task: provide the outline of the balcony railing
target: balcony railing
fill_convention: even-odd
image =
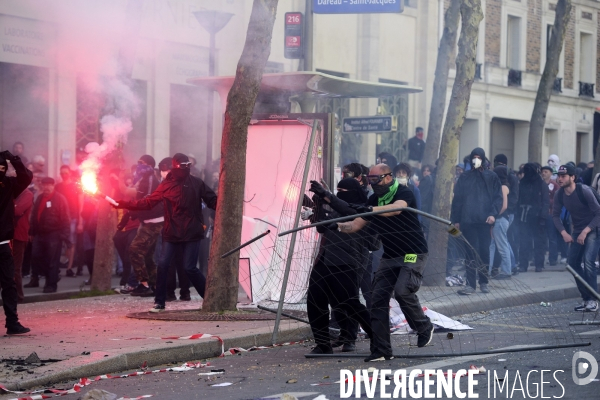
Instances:
[[[562,79],[564,78],[555,78],[555,79],[553,87],[553,92],[556,93],[562,93]]]
[[[508,86],[518,86],[520,87],[522,83],[522,71],[518,71],[516,70],[510,69],[508,73]]]
[[[474,79],[477,80],[481,80],[482,78],[482,65],[481,63],[477,63],[476,66]]]
[[[582,82],[580,80],[579,85],[579,96],[588,97],[594,98],[594,85],[595,84]]]

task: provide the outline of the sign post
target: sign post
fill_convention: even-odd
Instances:
[[[313,9],[314,13],[323,14],[347,14],[370,13],[399,13],[403,12],[404,6],[404,0],[313,0]]]
[[[303,36],[303,25],[304,23],[303,14],[299,12],[289,12],[285,14],[285,29],[284,52],[284,57],[288,59],[302,59],[304,54],[303,47],[304,49]]]

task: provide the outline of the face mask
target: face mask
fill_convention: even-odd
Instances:
[[[399,184],[403,186],[407,186],[408,182],[408,177],[397,177],[396,180],[398,183]]]
[[[480,168],[482,164],[482,160],[478,158],[475,158],[472,160],[473,168],[476,169]]]
[[[336,195],[339,199],[348,203],[354,204],[361,203],[361,200],[359,194],[353,191],[338,191]]]
[[[555,160],[548,160],[548,165],[551,167],[555,167],[556,165],[554,161]]]
[[[160,171],[161,177],[163,180],[166,179],[167,176],[170,171],[171,170],[166,170],[168,171]]]
[[[189,176],[191,171],[187,168],[174,168],[170,171],[175,180],[182,180]]]
[[[383,196],[389,192],[389,190],[393,183],[393,181],[392,181],[388,184],[381,184],[373,185],[372,188],[374,192],[375,195],[379,197]]]

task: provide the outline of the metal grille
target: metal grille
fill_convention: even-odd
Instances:
[[[590,97],[594,98],[594,85],[595,84],[582,82],[580,80],[579,85],[579,96]]]
[[[554,82],[553,91],[555,93],[562,93],[562,78],[556,78]]]
[[[508,73],[508,86],[521,86],[522,78],[522,72],[520,71],[510,69]]]
[[[397,131],[380,133],[380,143],[377,147],[377,153],[387,152],[393,155],[399,160],[405,160],[407,155],[403,145],[408,137],[408,95],[379,98],[379,104],[381,115],[392,115],[396,117],[397,121]]]
[[[102,94],[89,90],[79,77],[77,83],[77,94],[76,133],[76,149],[82,149],[90,142],[96,142],[100,143],[102,136],[100,132],[100,119],[107,100]]]

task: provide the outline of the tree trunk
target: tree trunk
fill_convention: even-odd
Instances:
[[[455,53],[458,26],[460,19],[460,6],[463,0],[451,0],[444,19],[444,29],[440,44],[438,51],[432,97],[423,163],[423,165],[433,165],[438,157],[440,146],[441,133],[446,101],[448,78],[451,60]]]
[[[463,0],[460,9],[462,19],[461,32],[459,40],[459,51],[456,61],[456,74],[443,132],[435,185],[435,194],[432,213],[443,218],[449,219],[453,188],[454,169],[457,161],[460,135],[468,107],[472,84],[474,79],[476,63],[475,61],[478,38],[479,25],[483,17],[481,5],[481,0]],[[427,271],[427,275],[424,279],[424,284],[435,285],[443,285],[445,278],[445,265],[447,246],[448,234],[440,229],[431,229],[430,242],[436,245],[430,247],[430,257],[432,261],[428,266],[434,270]]]
[[[551,34],[550,42],[548,46],[545,67],[539,85],[533,110],[530,123],[528,147],[528,162],[542,162],[542,145],[545,121],[548,107],[552,93],[555,80],[558,73],[559,61],[564,41],[565,35],[571,12],[571,0],[558,0],[555,12],[555,19]]]
[[[111,279],[113,267],[115,264],[115,249],[112,239],[116,231],[116,212],[104,198],[100,198],[98,206],[98,215],[93,265],[93,273],[91,279],[91,289],[95,290],[106,291],[111,289]],[[98,183],[102,192],[108,196],[112,196],[112,190],[107,174],[98,174]],[[110,165],[107,161],[104,165]]]
[[[245,45],[237,67],[235,80],[228,96],[222,137],[220,174],[217,205],[214,228],[214,236],[211,244],[206,293],[203,305],[203,311],[214,312],[226,310],[236,310],[239,283],[238,278],[239,252],[224,259],[219,257],[241,243],[242,216],[245,179],[247,136],[249,124],[265,67],[270,53],[272,32],[275,19],[278,0],[254,0]]]

